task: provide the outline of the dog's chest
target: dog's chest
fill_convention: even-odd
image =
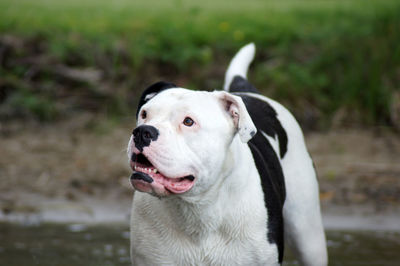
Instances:
[[[141,208],[133,206],[132,218],[131,237],[132,259],[135,265],[251,265],[276,265],[278,258],[277,245],[267,242],[267,230],[265,218],[265,211],[260,200],[260,207],[256,202],[253,206],[252,212],[245,215],[240,215],[241,219],[235,219],[235,213],[224,215],[224,219],[215,223],[204,224],[202,229],[200,224],[186,223],[178,224],[176,219],[167,216],[159,204],[151,204],[151,208],[147,208],[146,204],[138,204]]]
[[[138,256],[137,265],[235,265],[276,265],[278,258],[276,246],[271,246],[266,239],[265,235],[258,237],[255,231],[253,236],[248,236],[245,238],[238,237],[232,238],[232,232],[224,232],[224,229],[211,233],[206,236],[188,238],[179,234],[165,231],[161,235],[147,236],[141,235],[137,231],[132,240],[132,247],[133,249],[132,258],[135,262],[135,256]],[[146,244],[142,245],[141,241],[135,241],[139,238],[146,238]],[[147,258],[142,262],[141,258]]]

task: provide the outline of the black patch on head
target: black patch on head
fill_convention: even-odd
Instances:
[[[144,147],[146,147],[150,145],[151,141],[156,141],[159,135],[159,132],[155,127],[147,125],[142,125],[133,130],[132,134],[133,134],[135,146],[140,152],[142,152]]]
[[[174,84],[169,82],[160,81],[156,83],[155,83],[150,86],[143,92],[139,101],[139,102],[136,114],[136,118],[138,118],[139,112],[141,107],[149,101],[151,99],[146,99],[146,97],[151,95],[152,94],[157,94],[162,91],[168,89],[178,87]]]
[[[243,77],[236,75],[238,76],[235,76],[231,83],[229,87],[229,91],[232,92],[246,92],[259,93],[257,89]]]

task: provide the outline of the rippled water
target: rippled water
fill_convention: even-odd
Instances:
[[[130,265],[129,258],[129,236],[128,227],[118,226],[89,226],[78,224],[62,225],[48,224],[24,226],[4,223],[0,223],[0,265],[39,265],[43,266],[52,265]],[[330,259],[330,265],[391,265],[396,266],[400,265],[400,234],[395,232],[351,231],[328,231],[327,234]],[[297,262],[288,254],[285,265],[297,265]]]

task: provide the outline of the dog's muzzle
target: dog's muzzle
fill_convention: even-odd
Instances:
[[[132,170],[134,171],[130,178],[132,185],[140,190],[147,192],[148,191],[153,191],[164,192],[168,194],[172,193],[177,194],[183,193],[189,190],[193,187],[195,179],[194,175],[189,175],[181,177],[175,178],[170,178],[160,173],[142,153],[137,154],[133,153],[131,157],[131,162],[130,162]]]

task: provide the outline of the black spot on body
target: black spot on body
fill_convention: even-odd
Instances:
[[[265,102],[256,98],[238,94],[242,98],[251,117],[258,131],[252,139],[248,143],[261,179],[262,188],[264,193],[264,199],[268,215],[268,242],[277,244],[279,255],[279,262],[281,263],[283,259],[284,247],[283,208],[286,195],[283,172],[281,166],[278,156],[273,148],[262,132],[272,137],[278,135],[280,150],[280,157],[284,156],[287,150],[287,135],[276,116],[275,110]]]
[[[282,211],[285,198],[285,187],[283,173],[278,158],[270,144],[261,133],[257,133],[249,142],[248,144],[251,151],[258,171],[261,178],[262,190],[263,188],[265,205],[267,209],[268,217],[268,225],[267,223],[268,231],[268,242],[277,244],[279,255],[279,262],[282,262],[284,250],[284,239],[283,216]]]
[[[279,157],[283,158],[287,151],[287,146],[288,140],[286,132],[277,118],[277,112],[266,102],[246,94],[249,92],[254,93],[258,93],[257,89],[244,78],[237,76],[230,85],[230,91],[241,97],[257,129],[257,133],[254,136],[248,143],[261,179],[261,183],[264,195],[264,200],[268,215],[268,233],[267,237],[269,242],[277,244],[279,256],[279,262],[281,263],[283,259],[284,249],[283,206],[286,195],[284,177],[280,162]],[[279,156],[275,151],[263,133],[274,138],[277,136],[279,141]]]
[[[243,77],[237,75],[237,76],[234,77],[229,87],[229,91],[232,92],[246,92],[259,93],[257,89]]]
[[[269,136],[273,138],[278,137],[279,143],[279,147],[280,157],[283,158],[287,151],[287,146],[288,140],[286,132],[277,117],[276,111],[266,102],[251,96],[243,94],[237,93],[233,93],[241,97],[258,131],[262,131]]]

